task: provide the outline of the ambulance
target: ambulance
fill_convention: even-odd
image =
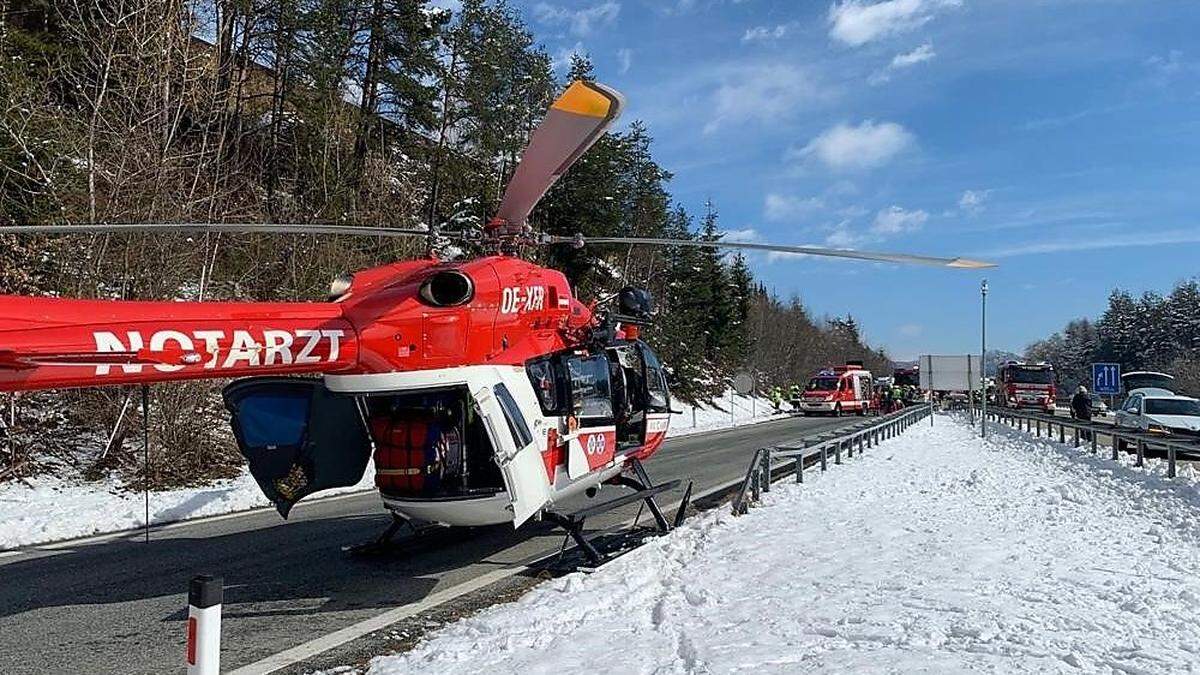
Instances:
[[[801,414],[810,414],[823,413],[839,416],[849,414],[867,415],[873,408],[873,378],[871,373],[864,368],[862,363],[851,361],[846,365],[825,369],[819,372],[810,379],[799,400],[793,403]]]

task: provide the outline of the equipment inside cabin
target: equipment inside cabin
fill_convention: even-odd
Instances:
[[[476,413],[465,388],[372,396],[365,398],[366,415],[375,450],[376,485],[384,495],[405,498],[433,498],[495,493],[503,489],[503,478],[494,458],[494,451],[482,422]]]

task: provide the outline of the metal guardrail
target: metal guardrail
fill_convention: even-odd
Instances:
[[[796,483],[804,483],[805,460],[812,458],[822,471],[827,470],[830,456],[835,464],[842,464],[843,450],[848,458],[853,457],[857,448],[859,454],[885,440],[896,436],[917,422],[930,416],[932,408],[928,403],[904,409],[879,418],[870,419],[823,433],[805,440],[805,446],[771,446],[758,449],[753,456],[744,479],[732,502],[733,515],[741,515],[747,512],[751,503],[760,500],[762,493],[770,491],[774,470],[779,470],[782,477],[794,472]]]
[[[1007,423],[1015,429],[1041,437],[1043,424],[1047,438],[1053,438],[1054,427],[1058,427],[1058,442],[1067,443],[1067,430],[1070,429],[1074,447],[1080,447],[1081,441],[1090,442],[1091,453],[1098,453],[1098,435],[1112,437],[1112,460],[1117,461],[1121,452],[1131,445],[1135,448],[1136,457],[1135,466],[1144,467],[1147,448],[1162,448],[1166,451],[1168,466],[1168,477],[1176,478],[1178,457],[1181,452],[1187,459],[1194,457],[1200,460],[1200,446],[1193,442],[1180,441],[1133,430],[1126,430],[1112,425],[1078,421],[1050,416],[1038,413],[1004,408],[988,407],[987,419]]]

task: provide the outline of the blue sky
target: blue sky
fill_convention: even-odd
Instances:
[[[817,314],[854,314],[871,340],[901,359],[929,352],[961,352],[978,348],[978,285],[984,275],[989,279],[990,345],[1017,351],[1077,316],[1100,314],[1110,288],[1167,290],[1178,280],[1200,274],[1200,23],[1200,3],[1187,2],[910,0],[815,2],[756,0],[523,0],[516,3],[542,44],[563,63],[572,50],[590,54],[599,79],[625,92],[628,104],[625,120],[644,119],[654,136],[656,157],[675,174],[671,192],[687,207],[698,212],[708,197],[716,203],[730,238],[978,257],[1001,263],[987,274],[760,255],[751,259],[756,274],[781,295],[799,294]]]

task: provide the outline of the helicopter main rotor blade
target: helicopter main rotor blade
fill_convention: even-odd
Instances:
[[[429,234],[426,230],[350,225],[239,223],[153,223],[149,224],[105,224],[0,226],[0,235],[44,234],[118,233],[141,232],[210,232],[341,235],[384,237],[425,237]]]
[[[589,244],[619,244],[696,247],[701,248],[726,248],[777,252],[815,256],[830,257],[965,269],[983,269],[997,266],[993,263],[958,257],[948,258],[899,253],[879,252],[807,246],[796,246],[749,242],[736,242],[651,238],[604,237],[571,237],[548,235],[541,241],[551,244],[569,244],[577,246]]]
[[[615,90],[594,82],[576,81],[556,100],[535,132],[506,189],[495,218],[488,228],[524,225],[530,213],[551,186],[583,153],[587,151],[620,114],[624,106],[624,98]]]

